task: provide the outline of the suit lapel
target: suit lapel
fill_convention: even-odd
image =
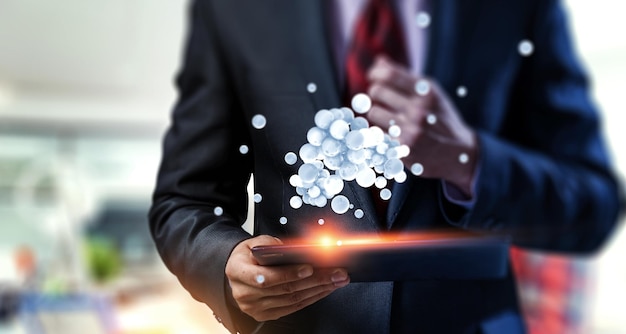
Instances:
[[[426,75],[436,80],[444,87],[448,88],[452,83],[457,69],[454,57],[456,50],[456,37],[458,19],[457,14],[457,0],[436,0],[432,2],[432,17],[433,17],[429,39],[429,44],[427,60],[425,71]]]
[[[309,94],[316,110],[340,106],[340,90],[335,76],[336,71],[329,39],[329,26],[326,13],[325,1],[286,1],[285,5],[294,6],[294,15],[289,18],[290,23],[286,29],[291,29],[292,44],[297,53],[302,77],[309,83],[314,83],[316,87],[316,92]]]

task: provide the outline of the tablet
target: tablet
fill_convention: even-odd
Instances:
[[[259,264],[268,266],[307,263],[319,268],[330,268],[339,267],[347,269],[352,282],[413,280],[424,279],[497,279],[503,277],[507,274],[509,243],[507,238],[490,237],[464,236],[462,237],[433,237],[410,239],[369,238],[349,239],[323,239],[318,242],[300,243],[252,247],[252,253]]]

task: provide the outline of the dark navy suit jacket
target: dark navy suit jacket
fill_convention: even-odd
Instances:
[[[426,72],[446,89],[467,123],[476,129],[480,145],[479,171],[476,181],[476,203],[471,209],[455,206],[442,195],[441,181],[412,177],[394,191],[386,222],[379,222],[373,213],[359,220],[352,215],[335,215],[327,208],[291,209],[287,203],[295,193],[288,180],[298,169],[283,162],[286,152],[299,152],[317,110],[341,106],[341,89],[334,65],[324,0],[196,0],[192,6],[190,32],[182,70],[177,81],[180,94],[164,143],[163,156],[149,221],[155,242],[165,263],[194,298],[207,304],[231,331],[249,332],[257,323],[236,309],[227,294],[224,267],[233,246],[250,236],[240,228],[247,214],[246,184],[253,172],[255,191],[264,197],[255,207],[254,234],[271,234],[282,238],[301,237],[325,228],[340,233],[384,233],[387,227],[396,232],[449,228],[510,235],[515,244],[547,250],[583,253],[594,251],[603,243],[615,224],[618,208],[618,186],[612,174],[601,137],[598,115],[588,96],[587,79],[574,54],[559,0],[435,0],[433,6],[430,44]],[[262,333],[515,333],[524,331],[518,308],[513,276],[495,280],[422,280],[398,282],[352,283],[312,306],[261,327]],[[370,192],[349,183],[342,193],[366,212],[375,212]],[[534,53],[528,57],[519,56],[518,45],[524,38],[534,42]],[[257,114],[265,115],[268,124],[261,130],[253,129],[250,119]],[[469,89],[464,99],[453,94],[460,84]],[[242,143],[252,148],[248,154],[238,152]],[[307,91],[308,82],[318,85],[314,94]],[[225,213],[217,217],[212,210],[219,205]],[[328,219],[323,228],[316,222],[321,216]],[[278,223],[281,216],[289,218],[286,226]]]

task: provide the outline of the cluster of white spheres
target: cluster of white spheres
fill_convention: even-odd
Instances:
[[[315,126],[307,132],[307,143],[301,146],[298,154],[303,163],[295,174],[290,177],[290,183],[296,190],[297,196],[293,196],[289,201],[292,208],[298,209],[304,204],[325,208],[329,201],[333,211],[338,214],[343,214],[351,208],[349,200],[340,194],[346,181],[355,181],[360,186],[366,188],[375,185],[381,189],[387,186],[387,180],[394,180],[400,183],[408,179],[401,158],[408,156],[410,152],[409,146],[402,145],[390,135],[377,126],[370,126],[368,121],[363,117],[356,117],[349,107],[319,110],[314,117]],[[371,106],[371,100],[364,94],[356,94],[351,104],[357,113],[362,114],[368,111]],[[293,166],[297,161],[296,153],[290,152],[285,155],[285,162]],[[389,189],[381,192],[381,198],[388,200],[391,195]],[[394,135],[399,135],[399,129],[394,129]],[[354,216],[362,217],[362,210]]]

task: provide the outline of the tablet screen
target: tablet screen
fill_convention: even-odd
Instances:
[[[347,269],[352,281],[386,281],[424,279],[490,279],[503,277],[507,271],[509,242],[506,238],[466,236],[431,236],[425,238],[403,239],[373,237],[375,238],[338,239],[324,238],[317,241],[299,242],[290,242],[282,245],[260,246],[252,248],[252,253],[260,265],[279,265],[308,263],[316,267],[339,267]]]

